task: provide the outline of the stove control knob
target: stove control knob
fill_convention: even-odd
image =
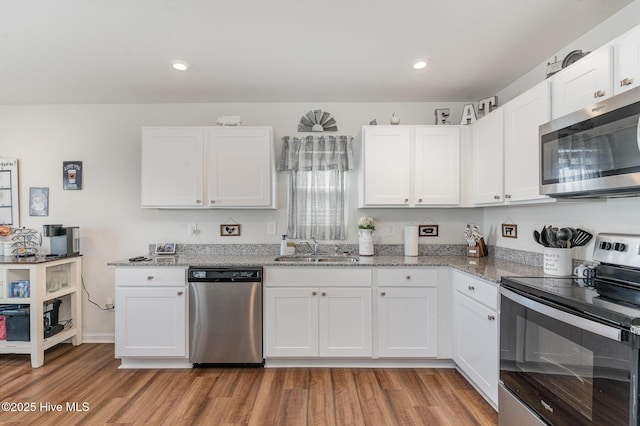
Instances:
[[[614,250],[621,252],[625,251],[626,249],[626,245],[622,243],[615,243],[614,246]]]
[[[612,244],[604,241],[600,243],[600,247],[599,248],[603,250],[611,250],[612,246]]]

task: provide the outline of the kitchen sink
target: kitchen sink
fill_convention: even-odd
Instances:
[[[313,255],[285,255],[276,257],[274,261],[282,262],[305,263],[353,263],[358,262],[359,258],[358,256],[340,255]]]

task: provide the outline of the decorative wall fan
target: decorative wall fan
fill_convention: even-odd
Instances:
[[[314,132],[333,131],[337,131],[337,124],[334,118],[331,117],[330,113],[319,110],[308,111],[308,113],[301,117],[298,127],[298,132]]]

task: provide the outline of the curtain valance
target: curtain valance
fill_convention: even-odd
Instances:
[[[301,137],[303,138],[285,136],[283,139],[282,153],[279,168],[282,171],[318,171],[337,170],[344,171],[353,169],[352,136],[311,136]]]

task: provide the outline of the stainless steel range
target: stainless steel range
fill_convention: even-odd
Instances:
[[[593,258],[600,263],[593,278],[559,277],[504,277],[501,284],[499,421],[501,425],[551,424],[556,425],[637,425],[639,420],[640,304],[640,235],[600,234],[596,238]]]

